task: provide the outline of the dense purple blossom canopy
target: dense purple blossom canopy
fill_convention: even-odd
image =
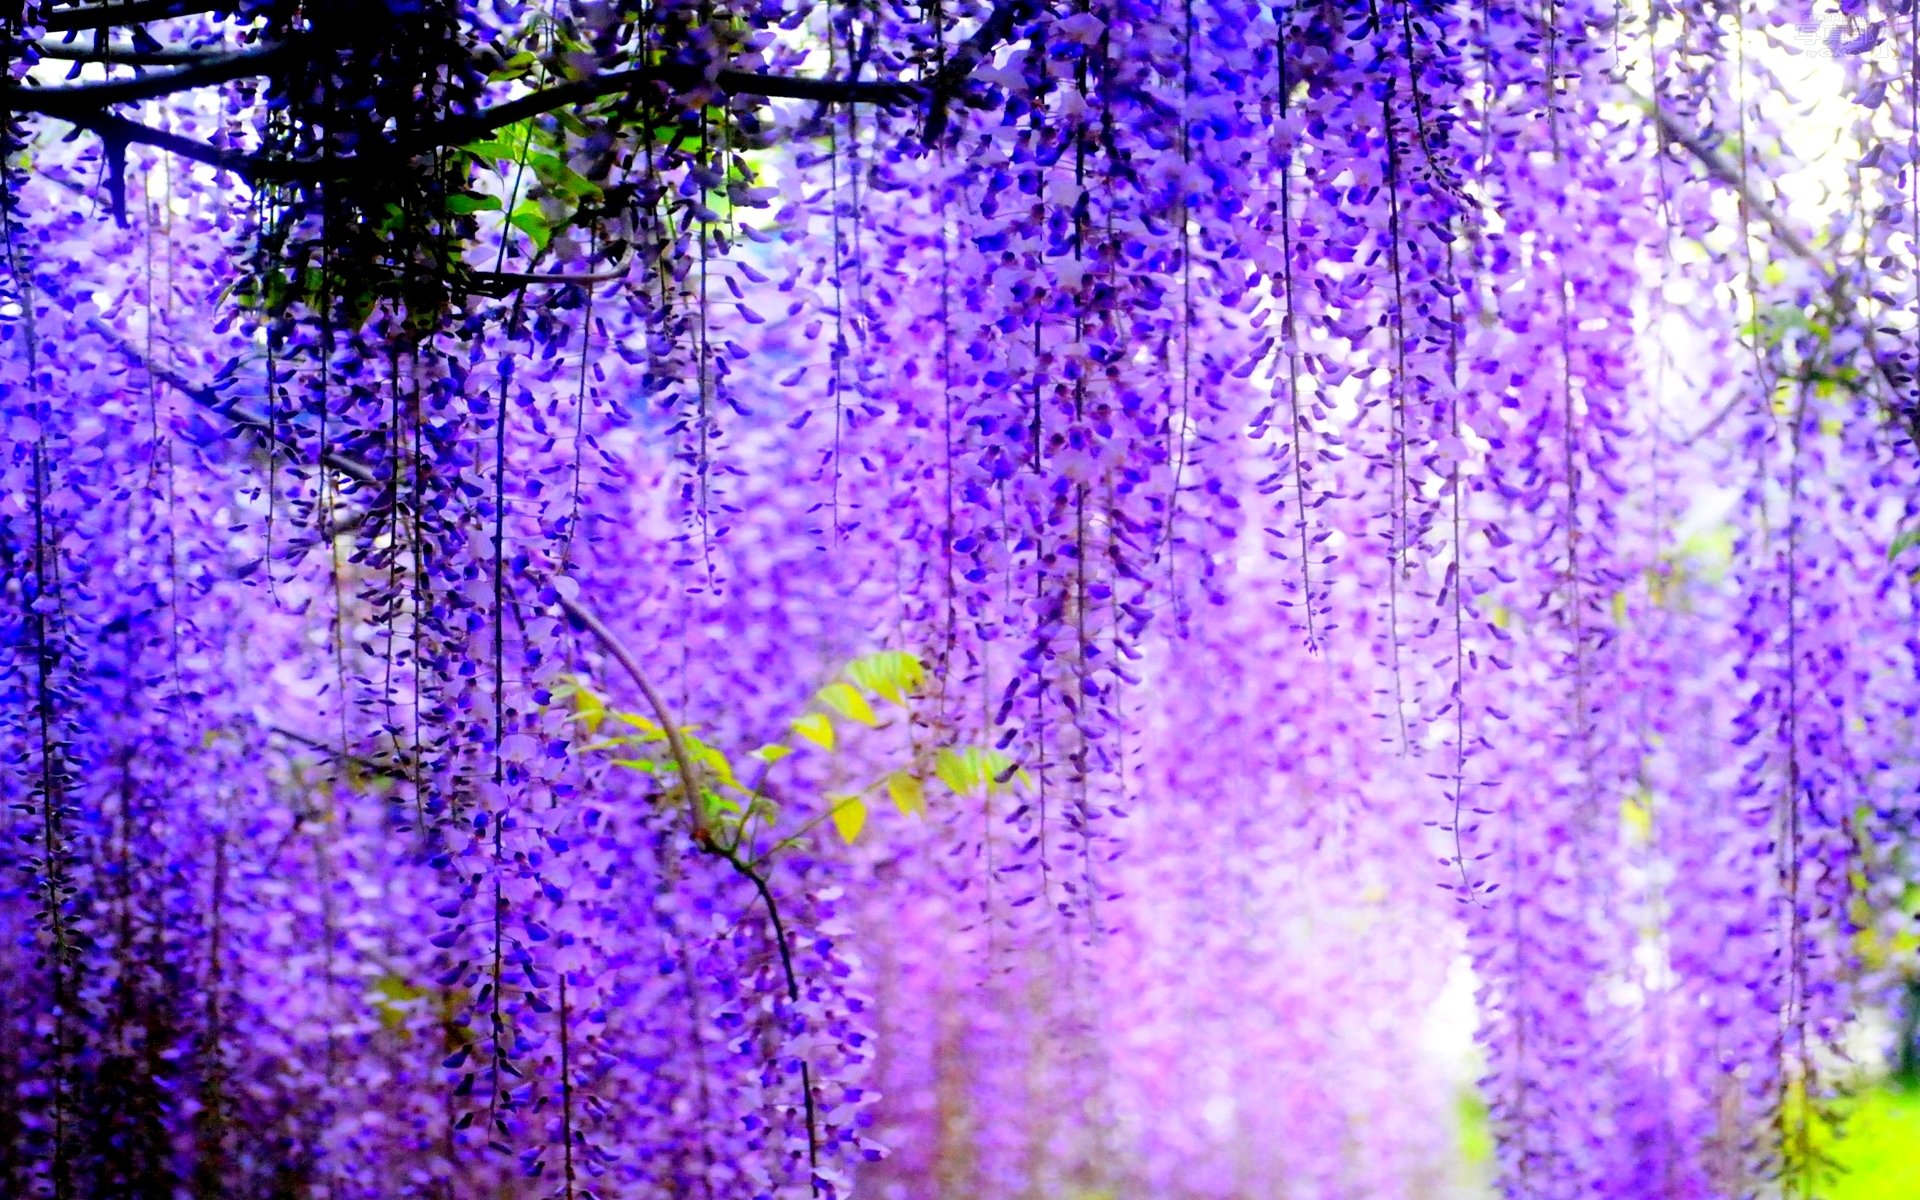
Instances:
[[[25,1197],[1400,1198],[1450,1196],[1461,1086],[1486,1103],[1503,1193],[1526,1200],[1809,1194],[1860,1016],[1914,1003],[1920,429],[1920,7],[1898,2],[1275,0],[334,0],[328,3],[0,3],[0,798],[0,1195]],[[1437,1001],[1463,978],[1476,990],[1478,1080],[1452,1078],[1427,1033]],[[1797,145],[1786,121],[1817,100],[1842,148]],[[1826,200],[1785,187],[1824,148]],[[1775,76],[1812,61],[1813,92]]]

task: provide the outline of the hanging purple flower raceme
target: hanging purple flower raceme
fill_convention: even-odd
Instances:
[[[0,309],[0,785],[6,796],[0,1189],[66,1197],[133,1189],[349,1196],[556,1195],[1422,1194],[1444,1187],[1457,1087],[1421,1030],[1473,968],[1502,1187],[1514,1195],[1743,1196],[1777,1174],[1807,1190],[1827,1043],[1906,986],[1884,931],[1900,918],[1913,792],[1912,446],[1902,440],[1912,98],[1878,46],[1912,48],[1905,13],[1866,14],[1856,35],[1871,220],[1799,239],[1767,201],[1771,75],[1743,54],[1758,17],[1723,5],[1599,6],[1008,4],[275,6],[149,23],[154,34],[296,57],[255,81],[108,105],[178,155],[44,88],[148,80],[150,47],[9,27],[51,56],[10,93],[81,125],[10,128]]]

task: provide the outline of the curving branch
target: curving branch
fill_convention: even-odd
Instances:
[[[222,149],[170,131],[161,130],[100,110],[61,114],[56,118],[98,135],[111,146],[146,145],[235,174],[250,185],[262,182],[290,182],[310,177],[300,163]]]
[[[200,50],[146,50],[118,43],[103,45],[88,42],[71,44],[37,44],[35,48],[41,59],[134,66],[193,66],[215,56],[215,52]]]
[[[124,3],[99,3],[60,7],[49,7],[43,12],[46,33],[66,33],[99,30],[215,12],[231,12],[235,7],[234,0],[132,0]]]
[[[1018,26],[1036,14],[1039,8],[1036,0],[1000,0],[984,21],[945,61],[927,87],[928,105],[923,138],[930,145],[941,137],[947,128],[950,103],[971,75],[1000,45],[1011,39]]]
[[[0,93],[0,109],[59,117],[95,111],[114,104],[133,103],[164,97],[175,93],[266,74],[289,53],[284,43],[223,53],[207,54],[178,69],[133,78],[48,87],[9,87]]]
[[[597,640],[604,650],[620,665],[644,697],[667,738],[692,810],[693,840],[705,852],[721,859],[751,884],[767,910],[789,1000],[796,1004],[800,998],[799,982],[780,909],[765,872],[740,856],[737,847],[729,847],[712,837],[699,803],[700,778],[679,732],[672,713],[635,658],[603,622],[571,596],[561,584],[575,582],[563,577],[549,580],[562,610]],[[799,1056],[813,1195],[819,1197],[817,1112],[812,1090],[810,1063],[804,1055]]]
[[[560,606],[567,615],[591,634],[625,671],[654,713],[654,718],[661,727],[680,774],[687,801],[694,840],[704,849],[713,849],[715,845],[700,802],[704,776],[696,767],[669,707],[631,654],[604,623],[566,594],[561,579],[551,581]]]
[[[103,322],[96,318],[89,322],[89,329],[116,349],[131,363],[250,435],[267,451],[298,456],[299,445],[281,435],[268,415],[238,401],[220,396],[213,388],[199,386],[172,368],[149,361],[140,351]],[[319,464],[360,483],[377,486],[383,483],[381,476],[369,465],[330,451],[320,454]]]
[[[247,182],[318,182],[347,177],[366,167],[360,157],[340,158],[326,164],[227,150],[107,112],[109,106],[155,99],[183,91],[266,74],[291,55],[292,47],[281,44],[223,54],[199,56],[178,70],[133,79],[46,88],[0,87],[0,111],[50,116],[99,135],[111,145],[149,145],[235,174]],[[914,102],[926,93],[917,83],[800,77],[727,69],[710,78],[690,67],[648,67],[600,74],[546,88],[471,113],[444,118],[386,150],[381,159],[470,142],[520,120],[613,95],[630,94],[655,85],[680,94],[709,89],[728,95],[811,100],[824,103],[869,104],[891,107]]]
[[[727,69],[710,79],[692,67],[660,66],[603,73],[537,90],[465,116],[452,117],[424,131],[414,140],[422,146],[462,144],[529,117],[610,96],[633,93],[655,84],[678,94],[709,88],[728,95],[805,99],[833,103],[869,103],[887,106],[909,102],[921,94],[917,84],[787,76]]]
[[[1735,192],[1749,212],[1761,219],[1773,232],[1780,245],[1820,277],[1838,308],[1846,289],[1846,276],[1839,267],[1820,254],[1789,220],[1755,189],[1745,173],[1721,156],[1707,141],[1685,129],[1677,117],[1655,100],[1642,99],[1663,140],[1683,148],[1700,163],[1710,178]],[[1904,412],[1898,400],[1913,381],[1900,375],[1900,368],[1878,351],[1878,330],[1869,322],[1863,322],[1861,337],[1864,350],[1891,394],[1883,405],[1889,419],[1899,424],[1916,446],[1920,446],[1920,406],[1909,406]],[[1725,408],[1687,439],[1690,444],[1706,436],[1733,410]]]
[[[709,88],[729,95],[800,99],[831,103],[866,103],[892,107],[916,100],[923,93],[919,85],[906,82],[802,77],[724,68],[711,77],[692,67],[658,66],[603,73],[541,89],[470,114],[451,117],[423,131],[411,141],[424,146],[463,143],[525,118],[609,96],[634,92],[658,84],[675,93],[687,93]],[[10,87],[0,90],[0,109],[65,118],[84,115],[114,104],[140,102],[239,79],[267,75],[292,53],[292,46],[283,43],[223,53],[165,54],[164,61],[183,64],[176,70],[131,79],[48,87]],[[128,51],[122,60],[97,51],[83,56],[89,61],[130,61],[141,52]],[[60,57],[84,57],[70,50]],[[140,55],[147,62],[157,61],[155,55]]]

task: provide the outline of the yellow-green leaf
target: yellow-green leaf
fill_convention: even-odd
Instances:
[[[481,211],[499,211],[503,206],[499,197],[491,195],[478,195],[463,193],[455,193],[447,197],[447,207],[450,212],[462,215],[470,214]]]
[[[830,719],[823,713],[810,713],[791,721],[790,726],[794,733],[823,749],[831,751],[835,746],[835,735]]]
[[[867,700],[849,684],[835,681],[816,692],[816,700],[851,720],[870,727],[877,724],[877,720]]]
[[[728,757],[716,748],[695,737],[687,737],[686,742],[689,756],[712,773],[716,781],[726,786],[736,788],[740,787]]]
[[[489,75],[489,80],[495,82],[506,82],[519,79],[532,72],[538,64],[538,60],[532,52],[523,50],[510,57]]]
[[[390,1031],[403,1032],[410,1015],[429,994],[426,989],[413,985],[400,976],[390,973],[375,979],[370,986],[369,998],[383,1026]]]
[[[526,233],[537,251],[544,251],[552,237],[552,226],[537,203],[529,201],[518,205],[508,218],[509,223]]]
[[[904,704],[906,694],[918,688],[925,680],[925,667],[917,657],[904,651],[881,651],[855,660],[846,667],[846,676],[856,684],[879,697],[897,704]]]
[[[943,748],[935,754],[935,774],[951,791],[964,796],[972,787],[967,767],[961,756],[952,750]]]
[[[637,743],[644,739],[621,736],[603,739],[583,745],[578,748],[582,753],[608,750]]]
[[[564,686],[574,700],[576,715],[590,733],[594,733],[609,714],[603,700],[589,687],[576,678],[567,682]]]
[[[835,804],[831,812],[834,825],[846,843],[853,843],[864,827],[867,816],[867,808],[863,799],[856,795],[850,796],[828,797]]]
[[[664,733],[661,727],[655,722],[638,714],[624,712],[614,713],[620,720],[641,731],[644,736],[650,740],[664,740]]]
[[[792,748],[783,744],[775,743],[769,743],[749,752],[749,756],[755,758],[768,765],[772,765],[789,756],[793,753]]]
[[[902,770],[897,770],[886,776],[886,785],[889,796],[900,812],[907,815],[924,815],[926,806],[924,782],[917,776]]]
[[[1016,768],[1011,758],[999,750],[970,746],[957,749],[941,749],[935,755],[935,774],[956,794],[966,795],[976,792],[983,792],[990,795],[1007,787],[1009,778],[1029,785],[1030,779],[1025,771]]]

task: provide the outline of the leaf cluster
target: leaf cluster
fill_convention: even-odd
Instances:
[[[669,747],[668,731],[652,717],[614,708],[584,680],[572,679],[563,691],[572,701],[575,719],[590,738],[579,750],[607,754],[613,766],[654,777],[663,805],[688,804],[698,830],[723,854],[741,856],[756,867],[829,821],[845,843],[855,843],[867,827],[873,801],[884,797],[902,817],[924,817],[929,809],[928,787],[936,782],[955,798],[992,795],[1030,781],[1028,775],[1002,750],[951,742],[913,743],[882,758],[881,769],[866,776],[858,786],[823,789],[817,798],[794,802],[772,779],[781,766],[809,759],[841,762],[855,731],[880,731],[888,726],[889,709],[909,717],[928,679],[921,659],[905,651],[882,651],[853,660],[834,680],[817,689],[807,709],[786,721],[789,737],[735,754],[703,737],[701,725],[684,725],[674,729],[697,775],[692,794]],[[763,846],[761,836],[779,835]]]

